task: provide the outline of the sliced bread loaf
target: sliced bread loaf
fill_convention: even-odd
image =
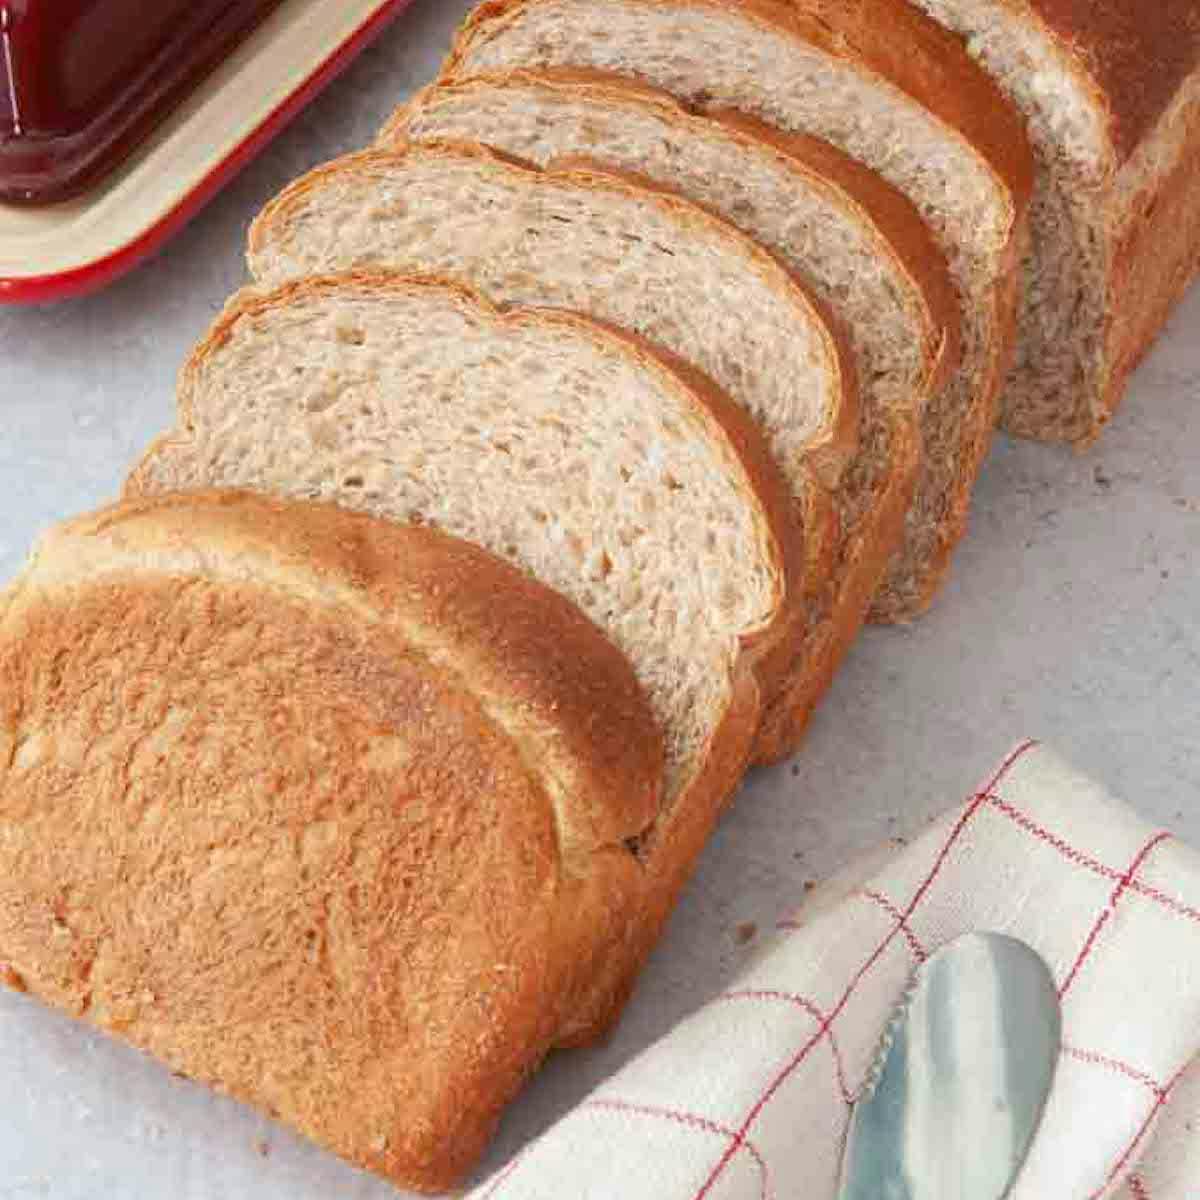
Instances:
[[[1019,354],[1005,392],[1005,425],[1017,434],[1086,444],[1097,436],[1119,402],[1129,376],[1200,266],[1200,6],[1193,0],[1110,0],[1080,4],[1057,0],[915,0],[920,7],[965,37],[969,52],[983,64],[1026,117],[1038,160],[1038,178],[1031,214],[1032,244],[1021,305]]]
[[[954,284],[938,246],[912,203],[879,176],[821,140],[779,131],[745,116],[689,114],[671,95],[618,76],[585,70],[551,69],[475,77],[426,88],[395,115],[380,143],[469,138],[543,166],[578,154],[673,189],[737,225],[777,255],[833,313],[848,336],[861,386],[858,450],[835,497],[840,529],[835,568],[800,658],[823,657],[819,670],[807,662],[793,673],[799,686],[774,705],[759,745],[760,758],[780,758],[795,749],[809,714],[860,626],[894,551],[902,558],[905,521],[917,532],[939,517],[939,481],[921,471],[922,418],[931,418],[923,436],[939,446],[942,432],[933,419],[942,405],[928,406],[957,372],[959,308]]]
[[[155,1054],[172,1068],[263,1109],[353,1162],[417,1189],[446,1189],[474,1164],[507,1099],[575,1020],[594,971],[607,971],[641,896],[643,870],[626,844],[651,827],[660,809],[663,751],[652,713],[623,655],[564,598],[485,552],[446,536],[321,506],[222,492],[130,502],[55,529],[0,603],[0,942],[4,981]]]
[[[388,518],[430,523],[512,560],[578,604],[630,658],[666,737],[666,799],[660,819],[646,835],[644,905],[625,931],[625,942],[560,1037],[583,1040],[612,1021],[697,852],[744,770],[766,695],[790,663],[803,612],[801,548],[796,545],[787,490],[753,421],[714,390],[709,396],[637,341],[567,312],[516,310],[503,314],[461,287],[395,276],[363,274],[313,279],[235,298],[181,372],[178,428],[153,446],[128,483],[130,495],[222,486],[328,500]]]
[[[1012,351],[1017,266],[1025,239],[1025,211],[1032,180],[1032,161],[1020,120],[996,87],[955,38],[900,0],[877,0],[867,21],[862,3],[828,4],[817,20],[786,4],[721,0],[487,0],[466,22],[443,72],[446,79],[520,67],[586,67],[618,73],[664,88],[691,105],[705,110],[735,108],[785,130],[819,135],[878,172],[914,202],[945,252],[962,301],[963,359],[956,382],[935,399],[938,440],[926,445],[927,469],[939,484],[926,524],[909,527],[909,555],[894,568],[874,611],[881,620],[913,617],[929,604],[966,526],[969,492],[991,440],[999,391]]]

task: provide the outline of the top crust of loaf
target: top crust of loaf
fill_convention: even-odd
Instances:
[[[655,813],[662,744],[627,662],[569,603],[478,549],[445,537],[323,507],[224,493],[128,503],[56,530],[0,605],[0,799],[7,833],[0,848],[0,949],[9,982],[131,1041],[176,1069],[254,1103],[351,1160],[409,1186],[444,1190],[479,1154],[503,1106],[588,1000],[595,973],[623,960],[645,873],[621,842]]]
[[[1017,17],[1043,29],[1048,40],[1058,48],[1065,68],[1073,71],[1108,120],[1109,133],[1119,166],[1124,164],[1165,113],[1185,80],[1200,66],[1200,8],[1194,0],[1009,0],[1009,6],[1021,10]]]
[[[732,8],[753,23],[813,45],[835,58],[862,65],[902,90],[973,145],[1011,192],[1015,210],[1023,213],[1033,189],[1034,165],[1023,121],[988,74],[970,58],[960,40],[904,0],[736,0],[637,0],[638,4],[668,9],[708,9],[728,15]],[[473,49],[542,0],[485,0],[464,21],[442,69],[442,78],[462,78],[474,73],[470,60]]]

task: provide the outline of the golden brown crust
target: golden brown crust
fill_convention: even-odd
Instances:
[[[764,716],[755,749],[754,763],[767,766],[792,756],[799,747],[814,713],[850,649],[875,598],[892,553],[903,539],[905,520],[913,498],[921,466],[922,439],[913,413],[891,412],[883,421],[892,466],[883,489],[876,497],[870,520],[860,522],[855,534],[843,548],[839,584],[826,617],[794,665],[787,689],[772,702]]]
[[[248,238],[248,258],[253,272],[254,260],[287,225],[290,217],[322,188],[354,172],[365,176],[397,169],[408,159],[474,159],[489,162],[519,178],[531,191],[566,184],[594,194],[608,194],[655,204],[683,229],[705,227],[707,233],[735,243],[745,265],[797,313],[797,321],[808,324],[819,339],[832,373],[830,392],[841,401],[830,407],[821,426],[813,432],[807,456],[815,472],[832,487],[855,450],[858,418],[858,386],[845,334],[829,314],[778,259],[736,228],[659,184],[620,171],[571,165],[542,170],[511,155],[472,142],[439,140],[357,152],[322,165],[295,181],[268,204],[252,224]]]
[[[585,853],[623,841],[653,823],[662,806],[663,739],[651,717],[648,736],[631,743],[632,730],[645,729],[650,707],[625,658],[590,620],[556,592],[476,546],[433,529],[379,521],[326,504],[298,504],[257,494],[218,491],[189,493],[184,497],[130,499],[119,507],[63,525],[57,537],[85,537],[140,525],[168,544],[207,534],[233,554],[245,553],[281,572],[312,573],[347,601],[371,606],[376,619],[421,629],[421,646],[447,670],[461,675],[483,701],[501,696],[518,714],[508,731],[544,742],[542,767],[572,797],[572,828],[563,850]]]
[[[235,494],[200,494],[129,503],[58,529],[0,606],[0,807],[7,832],[0,850],[0,940],[12,983],[157,1055],[174,1068],[257,1105],[353,1161],[411,1187],[445,1189],[473,1164],[505,1103],[589,998],[595,967],[623,948],[645,875],[623,845],[581,851],[596,831],[626,838],[641,827],[663,758],[650,713],[621,655],[567,602],[484,552],[444,536],[309,504]],[[612,814],[577,814],[553,766],[568,757],[558,740],[595,757],[578,775]],[[506,696],[503,665],[511,652],[513,669]]]
[[[653,950],[723,811],[728,807],[749,764],[750,749],[758,730],[763,709],[761,690],[753,672],[743,666],[735,669],[731,702],[720,727],[714,733],[704,773],[689,784],[640,845],[639,854],[645,870],[640,920],[629,926],[622,970],[598,977],[586,1003],[578,1009],[580,1019],[559,1044],[565,1046],[584,1046],[610,1030],[633,990],[639,972]]]
[[[1117,167],[1127,160],[1167,110],[1183,83],[1200,65],[1200,7],[1192,0],[1003,0],[1011,10],[1043,28],[1049,41],[1056,43],[1077,74],[1089,80],[1109,118],[1109,134],[1117,155]]]

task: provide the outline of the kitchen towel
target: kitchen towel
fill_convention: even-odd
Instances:
[[[1063,1050],[1043,1122],[1010,1200],[1198,1200],[1200,1190],[1200,853],[1142,822],[1134,812],[1038,743],[1020,745],[981,789],[907,846],[876,856],[823,889],[727,991],[631,1063],[470,1195],[481,1200],[834,1200],[851,1106],[874,1059],[878,1038],[914,972],[936,948],[968,931],[997,931],[1021,938],[1039,952],[1054,973],[1063,1010]]]

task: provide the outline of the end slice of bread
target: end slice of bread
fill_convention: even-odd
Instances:
[[[752,420],[717,392],[707,395],[640,342],[570,313],[496,309],[461,287],[396,276],[363,274],[307,280],[235,299],[181,372],[178,428],[154,445],[128,481],[132,495],[220,486],[324,500],[396,520],[425,522],[477,543],[520,566],[576,603],[628,655],[667,739],[667,789],[663,812],[646,837],[644,906],[564,1038],[578,1041],[603,1029],[614,1017],[698,851],[746,765],[766,696],[777,690],[805,626],[803,548],[797,540],[788,490]]]
[[[627,660],[569,601],[483,550],[441,534],[317,505],[235,493],[200,493],[128,502],[53,530],[0,603],[0,942],[6,981],[155,1055],[172,1068],[274,1115],[349,1160],[413,1188],[444,1190],[474,1164],[504,1105],[552,1045],[571,1030],[596,972],[606,970],[641,902],[645,871],[627,845],[652,827],[661,810],[663,740]]]
[[[1200,7],[1192,0],[1108,0],[1104,3],[1072,4],[1049,0],[996,5],[992,0],[914,0],[915,4],[958,33],[1026,120],[1039,167],[1030,220],[1032,239],[1020,301],[1018,353],[1004,393],[1004,425],[1015,434],[1088,446],[1101,432],[1122,398],[1130,373],[1146,353],[1200,267]]]
[[[781,259],[845,328],[860,382],[858,448],[835,495],[840,532],[833,573],[814,606],[813,630],[796,661],[795,684],[773,705],[759,742],[759,761],[781,758],[795,750],[810,714],[863,621],[894,553],[902,557],[906,517],[919,530],[942,500],[936,474],[921,469],[921,440],[940,441],[937,398],[955,376],[959,365],[959,305],[952,277],[932,234],[910,201],[876,174],[821,140],[780,131],[743,115],[690,113],[669,94],[617,75],[584,69],[554,68],[493,74],[432,85],[395,113],[379,140],[384,147],[413,141],[472,140],[542,166],[578,155],[667,187],[736,225]]]
[[[996,426],[999,391],[1012,355],[1018,266],[1027,238],[1026,213],[1034,168],[1022,124],[1000,91],[955,38],[901,0],[775,3],[762,0],[485,0],[466,21],[442,73],[445,80],[517,68],[580,67],[612,72],[664,89],[700,111],[735,109],[783,130],[822,137],[878,173],[913,202],[936,237],[954,276],[962,311],[962,365],[954,382],[934,399],[939,438],[926,440],[926,473],[937,485],[920,514],[909,519],[905,555],[893,563],[872,615],[881,620],[908,620],[927,608],[949,568],[954,547],[966,529],[970,493]]]

